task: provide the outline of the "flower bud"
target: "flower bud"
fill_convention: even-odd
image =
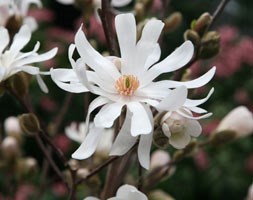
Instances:
[[[40,124],[38,118],[32,113],[28,113],[26,114],[21,114],[23,115],[19,116],[19,120],[21,128],[22,129],[24,133],[26,133],[30,135],[32,135],[40,131]]]
[[[34,174],[37,170],[37,162],[34,158],[30,157],[26,157],[28,158],[25,158],[21,160],[20,161],[19,165],[21,172],[22,170],[23,175],[29,176],[30,175]]]
[[[22,17],[18,17],[14,15],[13,16],[9,18],[5,27],[7,28],[9,33],[11,36],[12,38],[16,32],[17,33],[20,28],[21,27],[23,23],[23,19]]]
[[[79,168],[77,171],[77,177],[82,178],[82,179],[86,178],[89,173],[89,170],[86,168]]]
[[[155,129],[153,139],[154,144],[159,148],[164,149],[168,147],[169,147],[169,139],[162,131],[160,127],[159,127]]]
[[[212,17],[213,18],[210,14],[206,12],[207,13],[203,13],[197,20],[192,23],[192,29],[200,34],[204,33],[204,32],[208,26],[209,26],[212,21]]]
[[[219,132],[228,130],[236,132],[235,133],[235,137],[238,138],[244,137],[249,135],[249,134],[253,133],[253,114],[244,106],[239,106],[231,111],[222,119],[215,132]]]
[[[145,13],[145,7],[143,3],[141,2],[137,2],[134,7],[134,9],[137,21],[141,21],[141,20],[143,17]]]
[[[169,162],[171,159],[169,153],[165,151],[161,150],[157,150],[153,152],[151,156],[150,167],[150,169],[154,169],[154,168],[162,166]]]
[[[71,170],[75,170],[74,171],[78,170],[79,166],[79,162],[78,161],[74,159],[70,159],[68,162],[69,167],[70,165]]]
[[[209,31],[211,32],[208,32],[202,37],[201,42],[201,46],[199,52],[199,58],[204,59],[208,59],[213,57],[219,53],[220,49],[220,36],[218,32],[214,31]]]
[[[185,40],[189,40],[195,45],[193,46],[198,46],[200,42],[200,38],[197,32],[193,30],[189,29],[185,31],[184,36],[184,40],[187,41]]]
[[[169,33],[174,31],[182,22],[182,14],[179,12],[175,12],[173,13],[168,17],[164,20],[165,25],[164,29],[166,33]]]
[[[236,136],[236,132],[231,130],[225,130],[223,131],[217,132],[211,135],[210,140],[210,144],[214,146],[219,146],[225,144],[234,140]]]
[[[10,159],[12,159],[18,156],[20,151],[20,149],[17,141],[14,137],[8,136],[2,141],[1,150],[2,148],[2,153],[5,158],[9,160]]]
[[[176,200],[173,198],[168,194],[161,190],[155,190],[151,192],[150,192],[148,196],[148,199],[151,200]]]
[[[20,126],[19,121],[17,117],[12,116],[7,118],[6,118],[4,122],[4,128],[5,132],[7,135],[15,137],[16,139],[20,141],[21,139],[21,134],[22,132]]]

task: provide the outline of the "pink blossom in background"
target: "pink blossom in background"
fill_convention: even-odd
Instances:
[[[202,123],[202,131],[203,135],[209,136],[216,128],[218,125],[220,121],[221,120],[215,119],[211,120],[213,121],[207,121],[209,122]]]
[[[226,25],[221,27],[218,30],[219,34],[220,32],[221,40],[221,46],[227,45],[229,43],[234,41],[238,36],[238,30],[237,28],[233,26]]]
[[[52,27],[47,30],[47,35],[50,35],[50,38],[56,40],[64,42],[68,43],[66,44],[73,43],[75,33],[73,32],[75,31],[68,30],[58,27]]]
[[[253,154],[251,154],[246,161],[245,166],[247,170],[253,174]]]
[[[54,13],[50,9],[42,8],[36,9],[38,8],[32,8],[34,9],[30,9],[28,13],[28,16],[31,16],[35,18],[37,22],[48,22],[53,21],[55,17]]]
[[[88,30],[89,33],[88,34],[97,38],[100,43],[105,44],[105,36],[101,22],[99,22],[97,18],[93,15],[91,16],[90,17],[90,26]]]
[[[196,165],[198,169],[203,170],[207,169],[209,165],[209,159],[207,154],[204,150],[200,150],[194,155],[194,159],[195,165]]]
[[[24,185],[26,184],[19,186],[15,195],[15,200],[28,200],[30,196],[31,197],[34,193],[35,195],[35,187],[31,185]]]
[[[60,135],[56,135],[53,139],[53,142],[56,146],[58,148],[64,153],[67,153],[69,149],[71,142],[68,137],[63,134],[58,134]]]
[[[243,37],[239,44],[239,47],[238,47],[241,51],[242,62],[247,63],[253,65],[253,38],[248,37],[244,37],[244,39]]]
[[[153,0],[152,11],[152,12],[156,13],[161,11],[163,7],[162,1],[160,0]]]
[[[42,109],[50,113],[55,111],[57,107],[58,107],[56,102],[48,96],[44,96],[42,97],[41,97],[40,101],[40,105]]]
[[[61,197],[67,194],[68,190],[66,186],[61,182],[56,182],[58,183],[54,183],[52,187],[52,190],[55,195],[59,197]]]
[[[246,104],[250,102],[250,99],[249,95],[245,89],[241,88],[240,88],[238,89],[237,89],[234,95],[234,99],[240,104]]]

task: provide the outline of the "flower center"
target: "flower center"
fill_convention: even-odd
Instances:
[[[139,86],[139,81],[136,76],[132,75],[123,75],[116,81],[115,86],[116,90],[118,91],[120,95],[128,96],[132,96],[135,91],[136,91]]]

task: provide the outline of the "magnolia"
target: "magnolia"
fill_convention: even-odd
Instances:
[[[221,121],[216,130],[216,132],[218,132],[226,130],[230,130],[235,132],[238,138],[239,137],[244,137],[252,133],[253,131],[253,117],[252,112],[251,112],[244,106],[240,106],[236,108],[235,108],[228,113]]]
[[[112,145],[114,134],[114,130],[112,129],[107,129],[99,128],[95,127],[93,123],[90,123],[90,131],[89,137],[94,136],[97,134],[100,134],[101,131],[103,135],[103,140],[96,140],[92,143],[84,143],[83,145],[87,146],[83,148],[88,149],[90,149],[90,151],[83,152],[86,154],[91,154],[86,156],[88,156],[88,157],[96,150],[97,153],[105,154],[109,153],[110,150]],[[77,125],[77,124],[73,122],[71,125],[65,128],[65,132],[66,134],[70,139],[79,143],[81,143],[85,140],[86,136],[85,126],[86,126],[84,122],[81,123]],[[90,141],[88,138],[87,141]]]
[[[27,16],[30,4],[34,4],[41,8],[42,4],[40,0],[5,0],[5,2],[1,4],[0,2],[0,11],[1,9],[0,16],[1,18],[0,25],[5,26],[9,18],[13,16],[17,18],[17,19],[22,18],[23,22],[23,24],[27,24],[32,31],[36,30],[37,28],[37,23],[33,17]]]
[[[145,194],[144,194],[138,190],[133,186],[126,184],[125,184],[118,189],[115,197],[112,197],[106,200],[109,200],[141,200],[148,200],[148,199]],[[83,200],[99,200],[98,198],[94,197],[88,197]]]
[[[164,134],[169,138],[169,142],[174,148],[181,149],[185,147],[190,141],[191,137],[197,137],[201,134],[202,130],[201,126],[197,120],[198,119],[209,117],[213,113],[207,113],[207,111],[197,106],[201,105],[208,100],[212,93],[213,93],[214,89],[212,88],[207,96],[203,99],[196,100],[188,99],[187,98],[188,91],[187,91],[186,87],[182,86],[170,92],[171,93],[176,93],[181,94],[179,99],[172,99],[170,94],[159,103],[156,107],[160,112],[168,111],[162,118],[160,123]],[[193,116],[192,112],[200,114],[206,113],[204,115],[196,117]],[[177,96],[179,95],[174,95]]]
[[[152,169],[159,167],[161,167],[167,164],[171,159],[171,158],[168,152],[167,152],[163,150],[157,150],[153,152],[151,156],[150,167]]]
[[[98,96],[89,106],[86,123],[89,122],[91,112],[97,108],[103,106],[93,120],[96,127],[107,128],[111,127],[116,119],[121,115],[122,108],[126,106],[126,116],[121,129],[112,147],[111,155],[123,155],[136,143],[139,135],[141,135],[138,147],[138,155],[140,162],[143,167],[148,168],[149,164],[149,154],[152,142],[153,126],[153,118],[150,106],[156,107],[160,101],[170,94],[170,97],[177,107],[177,100],[181,98],[181,93],[171,92],[173,88],[184,86],[188,88],[195,88],[203,86],[210,81],[214,74],[216,68],[213,68],[205,74],[199,78],[191,81],[181,82],[169,80],[153,81],[161,74],[174,71],[184,66],[191,58],[194,52],[194,48],[191,42],[187,41],[179,47],[170,55],[160,62],[157,63],[160,57],[161,51],[157,41],[164,25],[160,20],[154,19],[149,20],[144,27],[142,33],[140,40],[136,42],[137,37],[136,32],[136,24],[133,14],[122,14],[116,16],[115,21],[116,31],[119,43],[121,57],[104,57],[95,50],[89,43],[83,32],[81,27],[78,31],[75,37],[75,44],[70,45],[69,50],[69,58],[73,69],[51,69],[51,76],[54,82],[61,88],[70,92],[78,93],[90,91]],[[81,145],[71,157],[78,159],[87,159],[85,146]],[[87,139],[94,140],[99,140],[101,133],[85,138],[85,143],[90,143]],[[81,57],[76,62],[72,57],[75,47]],[[173,107],[173,103],[169,106]]]
[[[32,75],[36,75],[37,80],[41,88],[45,92],[47,92],[47,88],[40,75],[41,73],[38,67],[33,66],[33,63],[44,61],[50,59],[56,55],[57,49],[55,48],[43,54],[39,55],[37,52],[40,46],[40,42],[37,42],[32,51],[24,53],[20,51],[27,45],[31,38],[31,31],[27,25],[23,25],[20,29],[18,33],[14,37],[12,43],[8,49],[8,46],[10,41],[10,37],[6,28],[0,26],[0,83],[4,81],[13,75],[21,71],[28,73]]]
[[[7,134],[12,134],[10,133],[19,134],[22,132],[20,126],[18,118],[13,116],[9,116],[11,117],[6,118],[4,122],[4,129]]]
[[[247,196],[245,200],[253,200],[253,183],[252,183],[249,188],[248,191],[248,192]]]
[[[126,5],[130,3],[133,0],[112,0],[111,3],[112,6],[117,7],[121,7]],[[74,4],[75,2],[75,0],[56,0],[60,3],[67,5]],[[92,2],[95,8],[101,8],[101,0],[93,0]]]

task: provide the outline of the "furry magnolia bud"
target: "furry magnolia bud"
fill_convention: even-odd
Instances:
[[[182,22],[182,14],[179,12],[175,12],[173,13],[168,17],[164,20],[165,25],[164,29],[166,33],[169,33],[174,31]]]
[[[162,127],[157,127],[155,131],[154,132],[153,141],[155,145],[159,148],[164,149],[168,147],[169,147],[170,143],[169,145],[169,139],[163,132],[161,128]]]
[[[236,137],[236,132],[234,131],[228,130],[224,130],[226,131],[215,132],[217,133],[212,134],[210,138],[210,142],[209,143],[214,146],[219,146],[227,143],[233,141]]]
[[[40,124],[38,118],[32,113],[28,113],[26,114],[21,114],[23,115],[19,116],[19,120],[21,128],[22,129],[24,133],[26,133],[30,135],[32,135],[40,131]]]
[[[200,42],[200,38],[198,33],[196,31],[189,29],[185,31],[184,36],[184,40],[187,41],[185,40],[189,40],[195,45],[193,46],[198,46]]]
[[[218,32],[214,31],[209,31],[211,32],[208,32],[202,37],[201,42],[201,46],[199,52],[199,58],[204,59],[208,59],[213,57],[219,53],[220,49],[220,36]]]
[[[203,13],[197,20],[193,21],[191,27],[192,29],[200,34],[203,34],[208,26],[211,24],[213,18],[210,14],[206,12],[207,13]]]

